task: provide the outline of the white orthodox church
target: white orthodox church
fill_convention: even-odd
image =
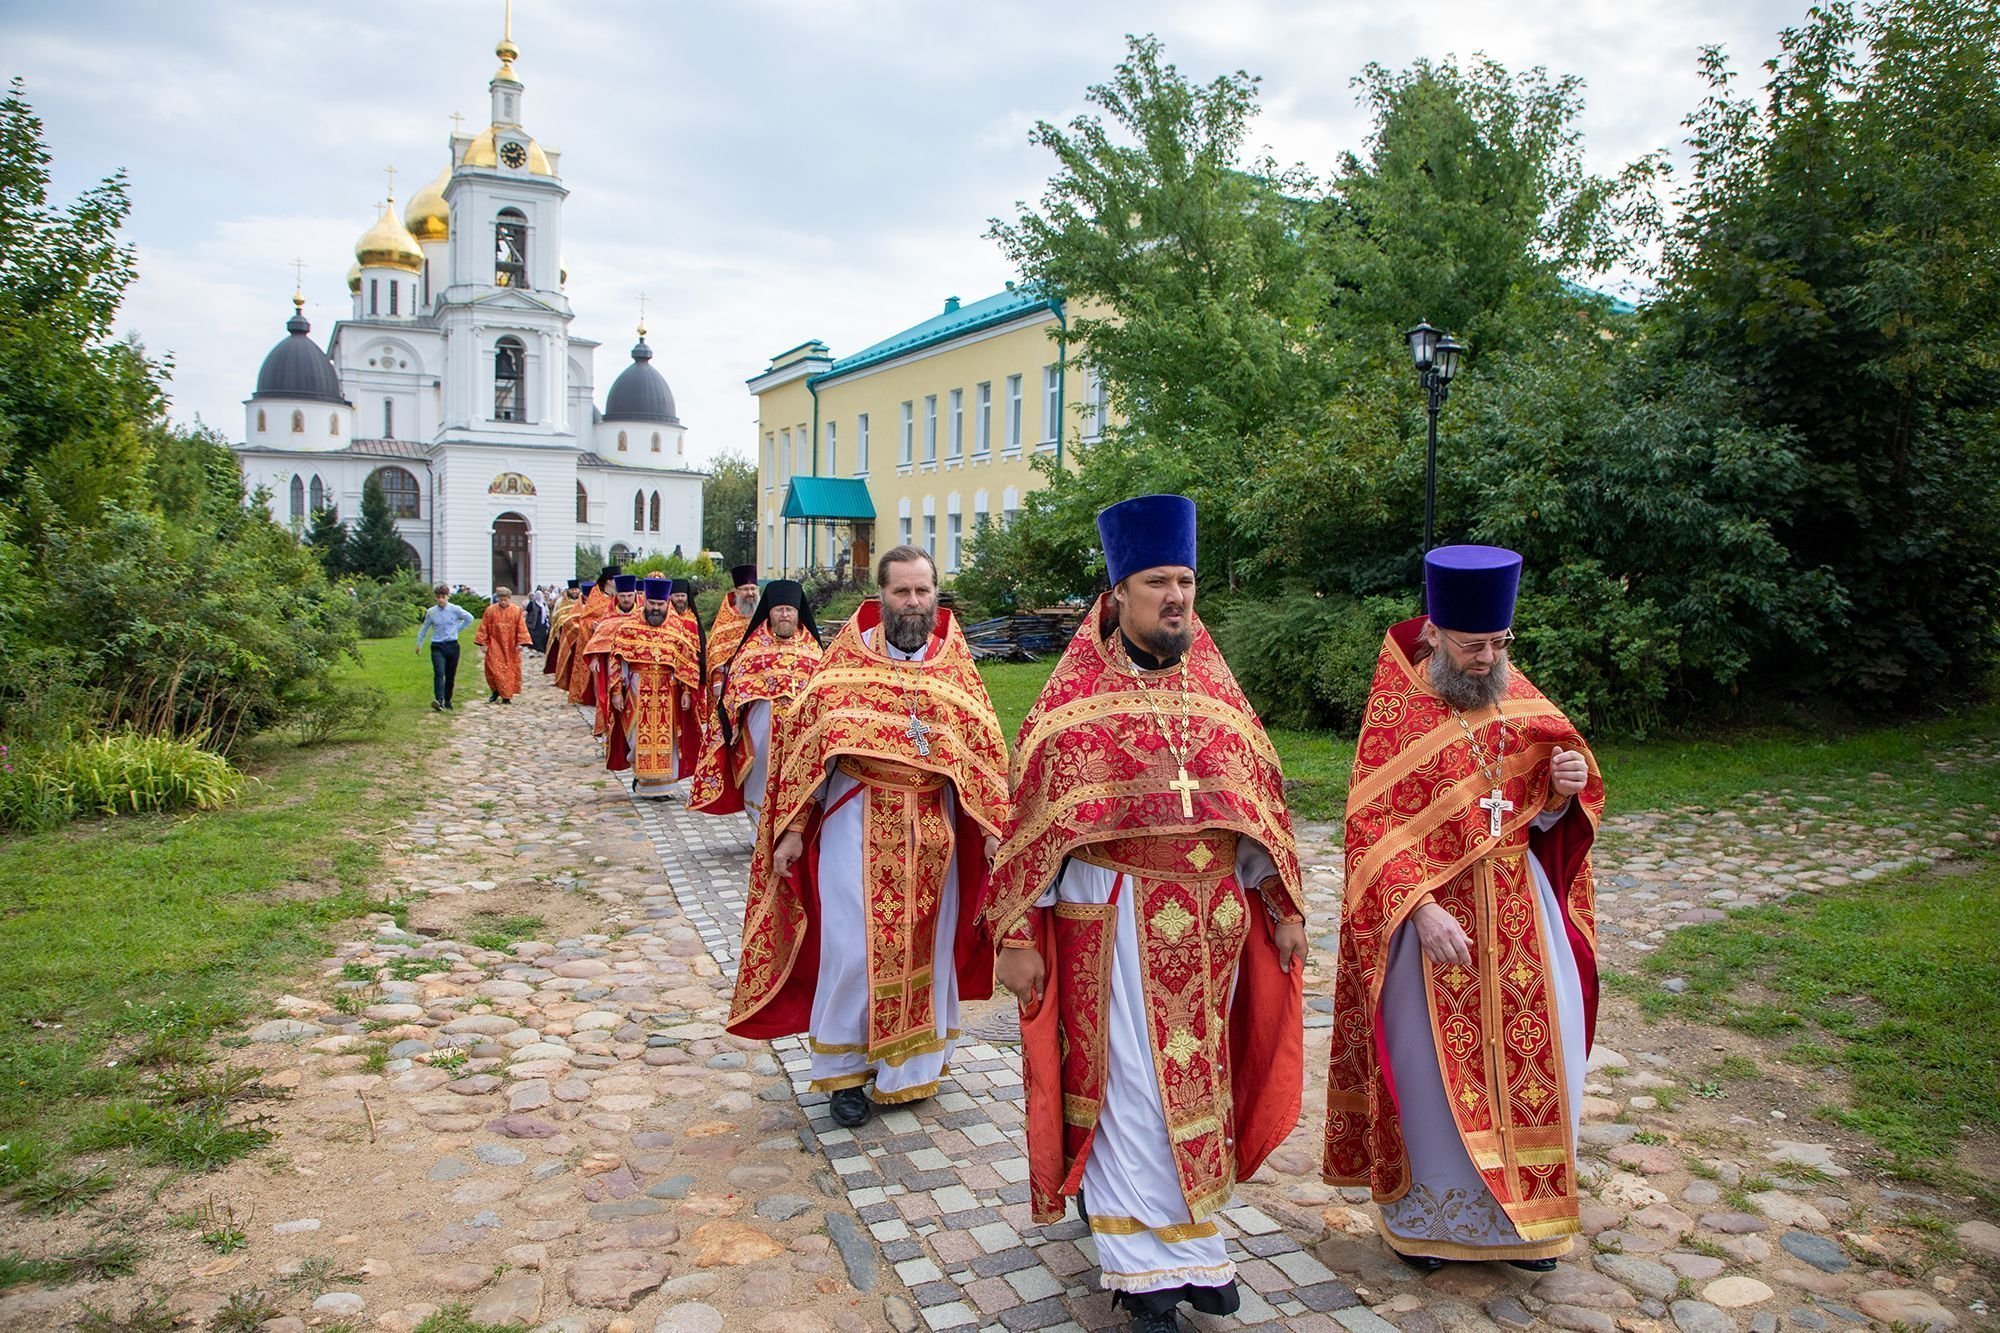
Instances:
[[[359,521],[364,482],[378,478],[414,566],[435,582],[521,589],[576,577],[575,547],[591,545],[619,563],[653,552],[701,550],[703,473],[690,468],[672,394],[645,341],[645,327],[598,413],[593,392],[593,342],[573,335],[561,261],[563,186],[556,152],[536,142],[521,125],[523,86],[513,66],[519,52],[507,35],[495,50],[502,64],[490,83],[492,125],[477,134],[451,136],[451,162],[398,213],[393,196],[358,243],[348,280],[353,313],[335,324],[324,352],[312,338],[299,295],[284,338],[267,355],[246,408],[244,441],[236,446],[248,488],[267,487],[274,515],[303,531],[319,508],[333,508],[350,527]]]

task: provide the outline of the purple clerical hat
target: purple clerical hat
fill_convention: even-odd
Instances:
[[[666,601],[670,595],[672,584],[670,579],[657,576],[648,576],[644,581],[643,590],[645,599],[649,602]]]
[[[1519,553],[1503,548],[1481,545],[1457,545],[1433,549],[1425,557],[1426,607],[1429,620],[1441,629],[1468,634],[1498,633],[1512,627],[1523,559]]]
[[[1192,501],[1179,495],[1156,494],[1136,497],[1108,507],[1097,514],[1097,524],[1106,560],[1109,580],[1114,586],[1133,573],[1160,566],[1185,566],[1191,569],[1196,565],[1196,507]]]
[[[638,575],[621,574],[615,575],[613,580],[615,592],[619,594],[636,592],[638,585]]]

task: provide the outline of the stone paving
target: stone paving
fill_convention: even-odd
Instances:
[[[168,1181],[157,1202],[163,1213],[241,1219],[249,1248],[217,1256],[185,1226],[152,1229],[141,1274],[83,1290],[0,1294],[0,1328],[60,1329],[85,1296],[100,1308],[131,1308],[142,1283],[209,1328],[230,1299],[263,1291],[281,1312],[264,1330],[411,1329],[457,1302],[477,1320],[559,1333],[660,1333],[1088,1329],[1115,1325],[1082,1224],[1029,1225],[1010,1002],[970,1007],[963,1046],[942,1095],[840,1131],[804,1084],[801,1046],[740,1041],[723,1032],[750,843],[744,819],[693,816],[677,803],[636,803],[600,767],[576,714],[533,679],[511,708],[472,703],[424,724],[449,729],[430,802],[387,837],[389,883],[409,918],[374,917],[223,1056],[296,1095],[272,1108],[279,1146],[207,1177]],[[1546,1277],[1494,1265],[1453,1265],[1423,1280],[1385,1254],[1363,1193],[1327,1188],[1316,1173],[1340,879],[1337,826],[1300,828],[1310,898],[1306,1115],[1223,1219],[1245,1280],[1241,1319],[1190,1318],[1189,1327],[1474,1333],[1548,1326],[1602,1333],[1970,1326],[1990,1322],[2000,1231],[1943,1191],[1898,1189],[1864,1170],[1865,1142],[1809,1121],[1825,1089],[1764,1078],[1717,1101],[1678,1097],[1702,1069],[1624,1001],[1608,1001],[1591,1063],[1582,1154],[1587,1244]],[[1723,815],[1625,815],[1608,822],[1600,864],[1606,961],[1622,967],[1678,928],[1739,907],[1870,876],[2000,835],[1990,810],[1933,811],[1922,833],[1859,806],[1771,793]],[[1747,1038],[1702,1030],[1700,1053],[1759,1054]],[[1939,763],[1995,763],[1990,740],[1940,757]]]

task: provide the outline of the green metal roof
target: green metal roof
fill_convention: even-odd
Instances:
[[[821,477],[793,477],[789,483],[781,516],[788,520],[814,520],[873,521],[876,515],[865,481],[858,479],[841,479]]]
[[[1018,286],[969,304],[961,304],[954,296],[940,314],[840,360],[809,382],[816,384],[955,338],[1003,323],[1039,309],[1055,310],[1058,304],[1042,297],[1034,287]]]

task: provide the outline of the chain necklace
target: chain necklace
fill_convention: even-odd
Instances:
[[[1504,816],[1516,808],[1513,802],[1506,800],[1503,793],[1506,732],[1504,715],[1498,719],[1498,738],[1495,750],[1490,757],[1462,712],[1454,706],[1451,713],[1466,737],[1476,769],[1492,783],[1489,795],[1475,803],[1489,813],[1488,836],[1496,839],[1501,836]]]
[[[930,738],[933,729],[918,716],[915,705],[909,700],[903,679],[906,674],[914,675],[917,668],[897,665],[906,659],[895,658],[891,653],[886,624],[880,627],[882,654],[891,664],[891,679],[896,688],[898,705],[908,714],[908,724],[904,731],[905,736],[914,744],[918,758],[928,758],[931,753]]]
[[[1189,737],[1191,708],[1189,696],[1189,675],[1185,657],[1178,665],[1180,708],[1179,712],[1180,734],[1177,742],[1167,718],[1160,711],[1154,695],[1161,692],[1149,689],[1138,665],[1131,661],[1130,654],[1121,652],[1125,666],[1157,727],[1170,754],[1176,761],[1177,777],[1167,785],[1179,794],[1184,819],[1193,817],[1193,794],[1201,789],[1199,780],[1191,777],[1186,769],[1191,747]]]

